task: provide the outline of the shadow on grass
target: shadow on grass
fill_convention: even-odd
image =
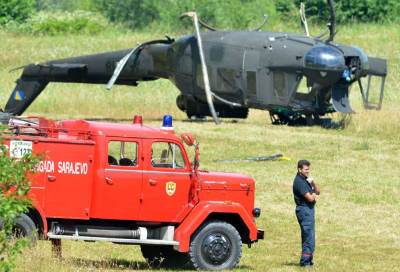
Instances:
[[[190,271],[194,271],[191,267],[150,267],[146,262],[142,261],[131,261],[124,259],[109,258],[104,260],[94,260],[79,258],[71,258],[70,260],[74,266],[83,267],[87,267],[101,269],[127,270],[163,270],[167,269],[169,270]],[[255,270],[253,268],[245,265],[240,265],[235,268],[238,269],[243,269],[247,271]]]
[[[214,120],[211,118],[203,119],[205,118],[199,118],[195,119],[184,119],[180,120],[183,122],[190,123],[214,123]],[[218,119],[223,123],[238,123],[241,122],[237,119],[220,119],[222,118]]]
[[[150,269],[149,265],[146,262],[142,261],[130,261],[125,259],[107,258],[109,259],[99,260],[95,260],[79,258],[71,258],[70,260],[73,264],[74,265],[80,267],[92,267],[100,269],[100,268],[105,269],[130,270],[139,270]]]

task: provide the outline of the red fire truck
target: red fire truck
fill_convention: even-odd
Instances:
[[[32,177],[30,196],[33,204],[31,209],[17,220],[17,228],[27,235],[37,232],[42,237],[52,240],[54,244],[60,244],[61,239],[88,241],[106,241],[122,244],[140,244],[144,258],[152,265],[179,265],[190,264],[198,269],[216,270],[234,268],[240,260],[242,243],[249,245],[263,238],[264,232],[256,227],[254,219],[260,215],[260,209],[254,207],[255,181],[250,177],[240,174],[211,172],[198,169],[199,155],[198,145],[191,134],[176,135],[172,126],[172,117],[166,115],[161,129],[143,125],[141,116],[135,116],[133,124],[120,124],[79,120],[53,121],[41,118],[31,119],[11,119],[9,125],[12,133],[3,137],[3,143],[8,149],[9,155],[17,159],[28,153],[39,155],[42,159]],[[194,147],[196,154],[193,162],[189,161],[184,144]]]

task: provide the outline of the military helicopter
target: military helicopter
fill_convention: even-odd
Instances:
[[[300,35],[287,33],[260,31],[261,27],[253,31],[220,31],[201,21],[195,12],[184,13],[181,18],[189,17],[193,19],[195,33],[176,40],[168,37],[143,43],[135,48],[117,51],[50,61],[38,64],[30,64],[24,67],[23,72],[2,113],[3,120],[12,115],[21,115],[39,95],[49,82],[58,82],[107,84],[107,89],[111,89],[114,84],[137,86],[140,81],[150,81],[162,78],[170,80],[181,92],[176,101],[178,108],[186,113],[189,118],[196,117],[212,116],[216,124],[220,122],[219,118],[246,118],[250,108],[260,109],[268,111],[274,124],[295,124],[307,121],[307,124],[318,123],[321,116],[334,112],[349,113],[353,112],[349,102],[349,86],[358,82],[365,108],[381,109],[387,70],[387,60],[369,57],[359,48],[334,43],[336,31],[336,16],[333,0],[326,0],[330,10],[328,31],[316,37],[309,36],[305,15],[302,19],[307,35]],[[381,77],[381,86],[378,104],[373,105],[369,100],[370,83],[373,76]],[[364,87],[361,78],[368,76],[368,85]],[[303,79],[306,84],[306,91],[299,88]],[[200,26],[205,28],[209,31],[200,32]]]

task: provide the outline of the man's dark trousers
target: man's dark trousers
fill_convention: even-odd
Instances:
[[[315,248],[315,220],[314,207],[302,206],[296,206],[296,216],[300,226],[301,230],[302,248],[302,252],[300,261],[300,265],[304,266],[308,265],[312,265],[313,255]]]

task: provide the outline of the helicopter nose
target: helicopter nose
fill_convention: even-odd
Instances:
[[[334,47],[326,45],[316,45],[309,50],[305,55],[304,60],[305,75],[313,81],[317,82],[324,85],[330,85],[338,81],[342,76],[346,68],[344,55],[340,50]]]
[[[325,45],[316,45],[307,52],[305,56],[305,67],[312,69],[315,69],[323,71],[343,71],[345,67],[345,61],[343,53],[338,49],[334,47]]]

